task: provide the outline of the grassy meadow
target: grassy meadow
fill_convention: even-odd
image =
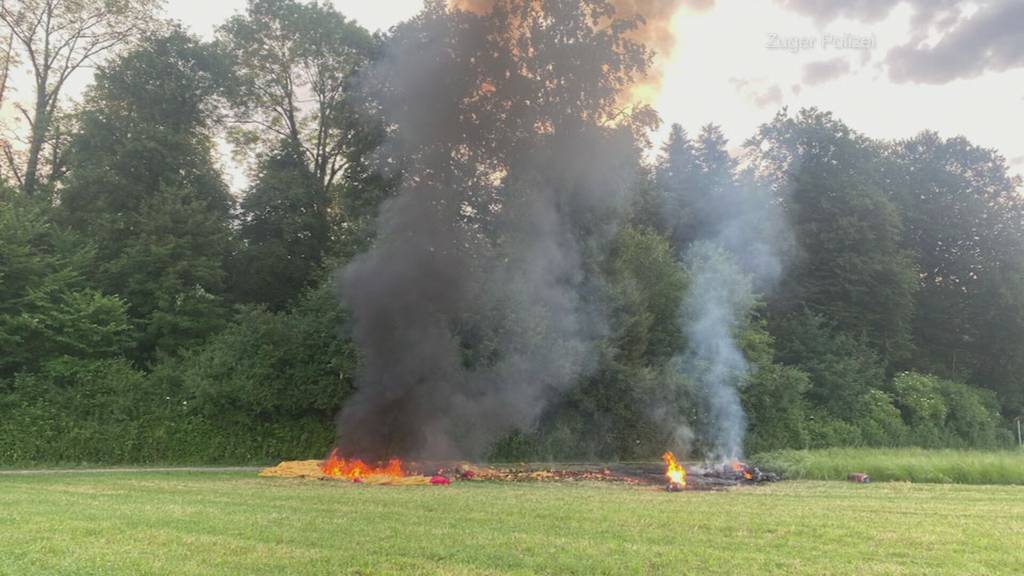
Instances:
[[[788,450],[759,455],[753,459],[759,465],[770,470],[780,472],[788,479],[845,480],[848,474],[855,472],[868,473],[875,481],[904,481],[921,483],[1015,485],[1024,485],[1024,450],[986,452],[982,451],[932,450],[910,448],[888,449],[839,448],[807,451]]]
[[[718,492],[670,494],[656,489],[606,484],[457,483],[447,487],[374,487],[343,483],[257,478],[252,473],[125,473],[0,475],[0,575],[87,575],[210,574],[214,575],[569,574],[1019,574],[1024,560],[1024,487],[886,483],[863,485],[834,482],[798,481]]]

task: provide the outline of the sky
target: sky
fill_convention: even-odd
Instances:
[[[681,5],[670,23],[676,42],[671,54],[661,54],[664,79],[653,103],[665,122],[664,134],[671,123],[678,123],[692,133],[708,122],[718,123],[736,148],[784,105],[793,110],[811,105],[831,111],[850,126],[870,136],[889,139],[908,138],[927,128],[947,137],[963,135],[979,145],[1000,150],[1017,174],[1024,172],[1024,0],[994,0],[974,2],[954,0],[675,0]],[[417,12],[422,0],[334,0],[338,10],[371,30],[384,30]],[[168,0],[166,13],[190,26],[198,34],[210,36],[217,24],[244,7],[244,0]]]
[[[947,137],[964,135],[974,143],[1001,151],[1017,174],[1024,172],[1024,0],[651,0],[680,5],[671,22],[676,44],[670,54],[660,54],[664,78],[652,101],[664,121],[663,135],[674,122],[694,133],[709,122],[720,124],[735,148],[785,105],[792,110],[812,106],[829,110],[853,128],[871,137],[891,139],[908,138],[927,128]],[[217,25],[244,8],[246,0],[166,0],[165,14],[184,23],[200,36],[211,37]],[[338,10],[371,30],[384,30],[418,12],[423,0],[333,0]],[[71,91],[85,87],[89,78],[77,78]],[[638,6],[647,0],[633,0]]]

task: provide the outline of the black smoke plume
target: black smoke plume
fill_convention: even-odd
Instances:
[[[391,456],[441,458],[480,456],[500,435],[532,425],[550,400],[593,369],[597,343],[606,332],[599,274],[589,266],[615,233],[638,163],[637,135],[650,127],[651,118],[622,116],[616,104],[624,90],[645,73],[650,60],[644,47],[626,38],[637,22],[623,19],[599,30],[593,23],[614,15],[612,6],[600,0],[535,2],[531,0],[500,0],[484,15],[449,8],[442,2],[430,3],[419,16],[395,29],[382,59],[365,80],[365,90],[390,124],[387,143],[380,152],[383,165],[401,174],[400,191],[380,208],[377,243],[339,272],[339,291],[352,317],[352,336],[364,356],[357,391],[337,417],[342,453],[378,460]]]

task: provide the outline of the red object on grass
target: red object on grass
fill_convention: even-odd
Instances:
[[[449,485],[450,481],[446,476],[436,475],[431,478],[430,483],[433,485]]]

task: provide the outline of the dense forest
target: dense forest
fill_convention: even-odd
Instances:
[[[418,17],[374,35],[325,4],[295,0],[252,0],[207,43],[156,17],[153,2],[126,0],[107,10],[102,2],[63,3],[63,10],[46,12],[47,1],[4,4],[1,31],[11,39],[5,67],[28,66],[35,76],[24,146],[5,145],[0,201],[0,466],[39,463],[238,463],[321,456],[337,441],[337,416],[380,363],[418,363],[413,342],[394,342],[388,359],[364,344],[380,336],[352,318],[351,304],[415,325],[444,315],[464,366],[495,366],[514,349],[574,376],[521,425],[507,426],[473,454],[497,460],[650,458],[671,445],[698,456],[713,451],[707,432],[721,419],[695,371],[680,368],[698,335],[692,321],[724,298],[740,313],[725,323],[742,356],[743,451],[838,446],[1006,447],[1015,441],[1011,423],[1024,414],[1024,217],[1021,182],[998,152],[927,131],[897,142],[868,138],[823,109],[780,110],[743,143],[730,143],[713,122],[693,135],[674,125],[663,145],[651,143],[660,120],[650,107],[629,103],[630,87],[648,73],[652,54],[630,34],[640,22],[618,19],[605,0],[537,3],[509,0],[483,15],[429,1]],[[467,294],[457,299],[429,284],[397,289],[424,264],[403,247],[402,234],[429,225],[436,212],[446,214],[459,236],[460,264],[529,260],[528,273],[566,266],[545,242],[515,243],[544,236],[552,212],[572,239],[575,305],[607,311],[594,326],[568,328],[558,317],[509,315],[520,281],[495,266],[459,279]],[[96,61],[95,81],[74,106],[61,94],[66,79]],[[245,189],[231,190],[230,171],[246,171]],[[543,187],[549,204],[520,201]],[[234,150],[230,160],[218,155],[224,141]],[[584,337],[588,354],[573,348]]]

